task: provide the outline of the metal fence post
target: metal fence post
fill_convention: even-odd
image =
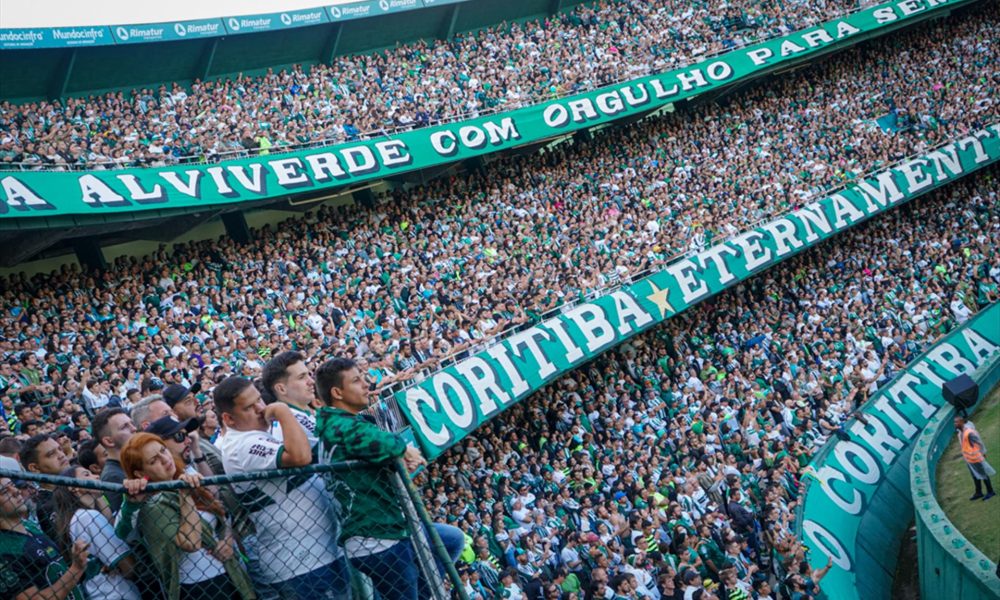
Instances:
[[[414,544],[420,557],[421,552],[430,558],[430,570],[429,579],[441,588],[439,597],[443,600],[448,600],[433,556],[427,551],[432,550],[437,559],[444,567],[451,583],[454,596],[462,600],[469,600],[455,566],[450,557],[428,514],[418,491],[410,478],[402,459],[395,460],[396,475],[395,480],[400,489],[401,503],[408,517],[416,525],[423,523],[424,527],[416,527],[415,538],[420,540],[421,544]]]

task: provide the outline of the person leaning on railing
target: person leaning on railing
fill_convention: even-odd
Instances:
[[[108,501],[100,490],[62,486],[57,487],[53,493],[54,516],[57,539],[65,554],[69,554],[75,542],[82,541],[87,543],[97,561],[90,561],[95,568],[89,570],[83,587],[89,598],[105,600],[140,600],[139,590],[129,578],[133,577],[134,559],[130,548],[126,542],[116,536],[113,525],[114,517]],[[95,481],[99,478],[90,471],[80,466],[71,466],[59,474],[63,477]]]
[[[69,553],[71,559],[69,565],[64,561],[54,541],[44,534],[37,525],[28,519],[28,506],[25,498],[10,478],[2,477],[0,481],[0,598],[16,600],[83,600],[83,591],[77,586],[85,575],[89,553],[88,543],[80,539],[74,543]]]
[[[424,578],[418,570],[406,520],[394,488],[392,462],[400,458],[411,472],[426,462],[418,449],[408,445],[401,436],[381,430],[362,411],[368,407],[369,386],[353,359],[335,358],[324,362],[316,371],[316,391],[323,405],[317,416],[316,432],[321,444],[321,460],[328,462],[351,460],[366,461],[372,465],[344,472],[340,475],[345,485],[337,489],[337,499],[346,510],[342,533],[343,546],[353,567],[368,576],[381,597],[403,600],[413,600],[430,597]],[[433,523],[452,562],[456,561],[465,544],[464,533],[455,527]]]
[[[250,579],[240,563],[224,508],[207,489],[201,487],[201,474],[185,473],[183,466],[176,461],[169,450],[156,435],[144,432],[135,434],[121,451],[121,464],[129,480],[144,480],[151,483],[181,480],[192,487],[155,493],[146,500],[140,495],[129,496],[124,504],[120,518],[126,525],[134,523],[158,573],[169,600],[213,600],[218,598],[251,600],[257,598]],[[124,538],[126,533],[119,522],[118,535]]]
[[[350,598],[350,577],[347,563],[337,545],[339,526],[337,511],[326,491],[322,478],[314,474],[274,478],[236,484],[233,489],[248,512],[257,534],[252,544],[245,540],[244,548],[257,562],[251,573],[262,595],[273,595],[284,600],[304,600]],[[220,442],[226,474],[236,474],[309,465],[314,459],[306,431],[288,404],[281,402],[265,405],[258,390],[249,379],[231,375],[213,390],[214,403],[227,429]],[[283,439],[279,440],[270,433],[276,424],[281,428]]]

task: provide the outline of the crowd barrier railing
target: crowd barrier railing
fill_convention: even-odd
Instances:
[[[140,496],[126,496],[123,484],[0,469],[0,478],[10,478],[16,487],[29,531],[37,527],[56,545],[65,569],[74,562],[74,545],[81,541],[89,543],[85,574],[69,598],[106,597],[153,599],[186,597],[272,600],[291,598],[306,600],[391,600],[395,598],[418,598],[430,600],[468,599],[437,527],[431,521],[420,497],[401,460],[378,464],[356,461],[207,477],[198,489],[181,480],[149,483]],[[110,511],[114,496],[126,498],[117,514]]]

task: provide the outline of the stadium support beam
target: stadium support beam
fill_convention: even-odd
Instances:
[[[74,252],[80,264],[87,269],[91,270],[102,271],[107,270],[107,262],[99,242],[96,236],[80,237],[73,240],[73,246]]]
[[[329,35],[323,49],[320,57],[319,57],[321,64],[332,64],[334,58],[337,54],[344,24],[342,23],[335,23],[332,27]]]
[[[554,15],[558,13],[562,8],[562,0],[550,0],[549,7],[549,14]]]
[[[73,48],[66,55],[57,70],[53,79],[53,86],[50,91],[50,99],[54,100],[62,98],[64,96],[74,69],[77,53],[77,49]]]
[[[0,243],[4,247],[4,252],[0,254],[0,267],[14,267],[21,263],[32,259],[35,255],[60,241],[71,232],[71,228],[67,227],[59,229],[49,229],[41,236],[38,231],[13,232],[0,236]]]
[[[227,235],[239,245],[243,245],[250,242],[250,231],[243,211],[237,210],[236,211],[225,213],[221,215],[221,219],[224,225]]]
[[[443,39],[449,40],[453,38],[459,15],[460,7],[460,3],[454,3],[452,6],[447,22],[448,24],[446,29],[443,33]]]
[[[210,75],[218,45],[218,38],[213,38],[210,43],[206,47],[199,62],[198,75],[202,81],[206,80]]]
[[[375,196],[371,188],[366,187],[352,192],[352,196],[355,203],[367,209],[375,208],[376,202]]]

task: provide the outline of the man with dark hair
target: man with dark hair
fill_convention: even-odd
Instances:
[[[51,475],[58,475],[70,464],[59,443],[51,435],[41,434],[30,438],[23,443],[19,451],[19,456],[22,467],[29,472]],[[54,514],[55,510],[52,499],[54,485],[42,483],[36,497],[37,519],[44,533],[53,539],[59,539],[55,529]]]
[[[285,600],[312,600],[316,598],[349,597],[349,576],[346,562],[337,544],[339,526],[333,505],[318,474],[285,478],[275,478],[234,484],[233,488],[242,505],[247,508],[258,535],[245,546],[257,563],[251,574],[259,586]],[[312,450],[305,432],[288,406],[280,402],[264,405],[258,390],[249,379],[235,376],[226,379],[214,389],[215,408],[228,429],[220,444],[226,473],[233,474],[306,465],[312,462]],[[285,435],[280,440],[269,433],[274,422],[280,423]]]
[[[261,377],[261,384],[275,400],[287,404],[298,422],[305,431],[311,446],[315,446],[318,441],[315,431],[316,427],[316,415],[311,405],[315,398],[315,387],[313,377],[305,363],[304,357],[300,352],[287,351],[278,354],[264,365]],[[271,434],[280,441],[283,437],[280,424],[276,422],[272,427]]]
[[[396,495],[392,478],[395,474],[390,463],[400,457],[411,472],[425,462],[418,449],[407,445],[402,437],[379,429],[366,415],[359,414],[368,406],[369,385],[353,360],[342,358],[327,360],[316,372],[316,387],[323,406],[317,416],[317,432],[324,455],[322,460],[329,462],[359,460],[369,462],[372,466],[356,468],[343,473],[341,477],[346,486],[337,487],[338,501],[351,508],[344,523],[344,548],[354,567],[370,577],[376,590],[382,597],[415,600],[418,596],[418,588],[427,585],[415,565],[415,552],[410,539],[407,523]],[[447,525],[434,524],[453,562],[466,544],[462,530]],[[419,597],[429,597],[425,592]]]
[[[135,425],[129,415],[122,408],[110,408],[98,412],[93,421],[92,426],[93,437],[104,450],[107,456],[100,474],[101,481],[121,484],[125,479],[125,474],[119,461],[121,450],[136,431]],[[106,496],[113,512],[118,512],[122,502],[122,494],[117,492],[106,492]]]
[[[28,510],[23,496],[10,479],[3,477],[0,481],[0,574],[0,598],[15,600],[33,600],[39,598],[58,600],[83,600],[83,594],[78,585],[85,575],[88,557],[88,543],[79,539],[70,550],[71,564],[66,565],[52,537],[45,534],[32,522],[27,520]]]
[[[80,466],[86,469],[99,478],[107,458],[107,450],[95,439],[90,439],[81,443],[77,455],[77,460]]]

